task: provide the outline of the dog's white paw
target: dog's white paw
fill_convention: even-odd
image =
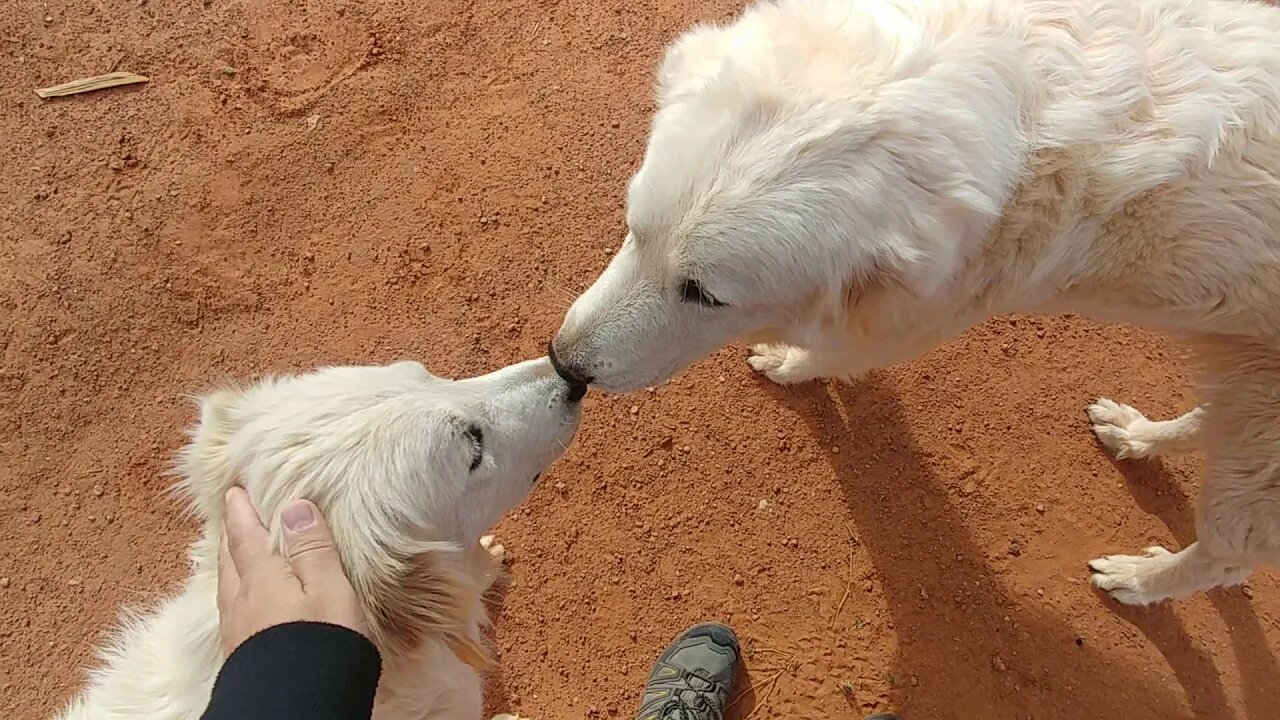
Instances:
[[[531,720],[522,716],[504,713],[502,714],[496,715],[490,720]]]
[[[500,564],[505,561],[505,547],[497,543],[494,535],[486,535],[481,537],[480,542],[481,547],[486,550],[495,561]]]
[[[1093,431],[1098,438],[1114,455],[1118,459],[1137,459],[1151,457],[1153,445],[1144,438],[1144,432],[1151,423],[1141,412],[1131,406],[1115,402],[1106,398],[1100,398],[1087,408],[1088,415],[1093,424]]]
[[[1164,600],[1169,594],[1153,586],[1159,579],[1160,574],[1168,568],[1169,559],[1174,555],[1164,547],[1147,547],[1142,556],[1117,555],[1100,557],[1088,563],[1094,585],[1107,592],[1115,599],[1123,604],[1145,606]]]
[[[784,385],[801,383],[812,380],[818,376],[813,372],[810,353],[804,349],[785,345],[771,345],[759,344],[751,347],[752,355],[748,357],[748,363],[754,369],[775,382]]]

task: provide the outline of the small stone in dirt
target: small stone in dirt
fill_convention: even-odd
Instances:
[[[99,484],[95,484],[92,489],[92,491],[95,497],[103,497],[105,490],[103,486]]]
[[[968,496],[976,492],[976,484],[972,481],[967,481],[960,487],[960,494],[964,496]]]
[[[744,583],[744,578],[740,575],[735,575],[733,578],[733,584],[737,586],[742,586]]]
[[[639,411],[639,407],[635,405],[632,405],[629,410],[630,415],[636,415]]]
[[[220,71],[224,76],[231,76],[237,74],[237,69],[233,67],[228,65],[224,65]]]
[[[766,511],[771,507],[771,503],[766,499],[761,499],[758,504],[757,510],[761,512]]]
[[[1038,597],[1043,598],[1045,593],[1043,589],[1038,589],[1037,588],[1036,593]]]
[[[1245,598],[1250,599],[1254,598],[1254,591],[1250,586],[1246,585],[1242,585],[1241,590]]]
[[[74,578],[67,581],[69,585],[73,587],[78,586],[82,583],[79,579]]]
[[[1046,509],[1043,504],[1038,504],[1034,507],[1036,512],[1041,514],[1045,513]]]
[[[1008,669],[1005,663],[999,656],[994,656],[992,659],[992,668],[998,672],[1004,672]]]
[[[11,579],[8,577],[0,577],[0,589],[7,589],[11,584]]]
[[[864,584],[864,590],[867,592],[872,592],[874,589],[874,584],[872,580],[867,580]]]
[[[1017,539],[1010,540],[1008,554],[1013,557],[1018,557],[1021,555],[1022,551],[1021,545]]]

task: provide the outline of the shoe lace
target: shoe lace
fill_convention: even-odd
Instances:
[[[659,720],[723,720],[723,715],[720,707],[709,699],[709,694],[715,686],[714,682],[701,671],[694,670],[689,673],[691,681],[701,680],[701,683],[691,682],[691,685],[705,685],[705,690],[693,689],[681,690],[674,694],[670,700],[659,708]]]

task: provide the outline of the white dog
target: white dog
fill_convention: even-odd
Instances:
[[[1094,581],[1124,603],[1146,604],[1240,581],[1258,564],[1280,557],[1280,9],[1241,0],[782,0],[754,6],[728,27],[696,27],[670,46],[658,72],[657,109],[646,154],[628,189],[628,239],[603,274],[571,307],[552,349],[560,373],[613,392],[653,385],[734,339],[754,341],[752,366],[778,383],[849,377],[910,358],[986,318],[1008,312],[1070,312],[1164,328],[1196,337],[1205,364],[1204,407],[1172,422],[1149,422],[1135,409],[1104,400],[1089,408],[1099,438],[1121,457],[1144,457],[1185,449],[1199,433],[1211,459],[1199,515],[1199,541],[1177,553],[1151,547],[1142,555],[1095,559]]]
[[[581,389],[567,386],[545,359],[516,365],[489,375],[457,382],[433,377],[419,363],[403,362],[383,367],[336,367],[301,376],[262,381],[245,390],[223,390],[202,399],[200,422],[180,457],[181,489],[204,520],[204,535],[190,547],[192,573],[180,594],[148,612],[127,615],[121,632],[103,652],[104,666],[92,674],[89,688],[59,716],[68,720],[196,720],[204,711],[223,658],[216,601],[217,563],[223,494],[233,484],[241,481],[270,527],[277,549],[281,540],[278,510],[294,498],[309,497],[326,513],[345,567],[369,618],[372,637],[384,660],[374,715],[377,720],[479,720],[482,710],[481,669],[488,658],[479,632],[486,616],[481,597],[500,571],[501,549],[481,534],[528,495],[539,475],[568,445],[578,424]]]

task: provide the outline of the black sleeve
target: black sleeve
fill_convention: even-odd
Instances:
[[[295,622],[269,628],[249,638],[227,658],[214,685],[210,703],[201,720],[368,720],[371,716],[375,693],[381,673],[381,659],[375,647],[367,638],[349,629],[323,623]]]

